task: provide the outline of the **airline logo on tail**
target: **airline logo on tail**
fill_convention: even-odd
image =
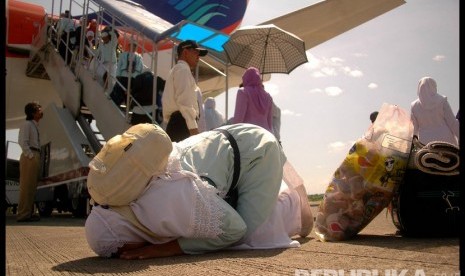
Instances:
[[[248,4],[248,0],[167,0],[163,1],[143,0],[137,0],[137,2],[143,6],[149,11],[161,17],[165,20],[173,24],[175,24],[183,20],[187,20],[218,30],[229,33],[239,26],[245,13]]]

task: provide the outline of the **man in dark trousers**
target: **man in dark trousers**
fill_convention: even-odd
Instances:
[[[168,78],[166,81],[164,92],[162,97],[163,115],[163,120],[166,125],[166,131],[172,141],[177,142],[182,140],[188,137],[199,133],[199,128],[198,123],[200,116],[200,107],[198,101],[198,94],[201,93],[199,88],[192,74],[198,63],[199,57],[207,55],[208,51],[202,48],[193,40],[187,40],[180,43],[177,48],[178,62],[171,70]]]

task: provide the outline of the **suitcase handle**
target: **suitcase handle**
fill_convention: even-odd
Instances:
[[[452,206],[451,201],[450,203],[449,196],[455,197],[454,196],[456,195],[451,191],[447,191],[447,193],[443,191],[443,195],[442,197],[446,202],[449,206],[450,207],[445,209],[446,214],[448,211],[452,211],[457,210],[455,211],[460,211],[460,208],[457,206]]]

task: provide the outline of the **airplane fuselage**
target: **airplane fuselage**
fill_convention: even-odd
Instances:
[[[61,106],[61,101],[51,82],[45,79],[27,77],[25,73],[29,59],[29,52],[34,38],[45,25],[46,13],[45,8],[39,5],[15,0],[8,0],[6,4],[7,38],[6,57],[6,89],[5,96],[7,105],[6,116],[6,129],[18,128],[19,124],[25,117],[23,110],[24,105],[31,101],[38,101],[45,107],[52,101]],[[156,1],[144,0],[135,1],[146,8],[145,9],[167,21],[174,24],[186,19],[226,33],[230,33],[239,26],[246,10],[248,0],[229,1],[225,0],[197,0],[193,1],[171,0]],[[79,18],[78,12],[72,11],[73,16]],[[165,61],[171,58],[171,51],[165,51],[170,55]],[[166,74],[169,68],[159,73]],[[123,49],[127,46],[126,42],[122,43]],[[56,16],[56,10],[53,15]]]

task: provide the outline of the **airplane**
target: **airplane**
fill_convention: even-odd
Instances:
[[[37,4],[15,0],[8,0],[6,4],[7,40],[5,53],[6,61],[6,129],[16,129],[24,118],[22,107],[33,98],[46,106],[51,102],[62,105],[61,99],[45,73],[41,78],[29,78],[24,73],[27,68],[30,47],[34,36],[43,24],[46,11],[44,7]],[[261,24],[273,24],[304,39],[307,50],[405,3],[405,0],[326,0],[268,21]],[[191,20],[210,28],[229,34],[239,27],[248,5],[248,0],[229,1],[225,0],[201,0],[191,1],[169,0],[158,1],[142,0],[136,0],[135,3],[139,4],[152,13],[175,25],[182,20]],[[205,96],[215,96],[224,91],[224,80],[213,74],[215,73],[204,69],[206,77],[200,76],[199,84]],[[233,66],[229,70],[231,85],[237,85],[241,82],[240,77],[244,70]],[[214,60],[207,60],[217,66]],[[208,85],[201,85],[208,80]],[[128,0],[117,0],[119,1],[132,2]],[[266,75],[265,80],[271,78]]]
[[[81,77],[81,83],[76,84],[76,77],[57,54],[46,53],[54,67],[52,71],[48,71],[46,66],[30,57],[36,41],[42,39],[41,35],[47,26],[47,20],[58,18],[58,13],[48,14],[43,6],[16,0],[7,0],[6,5],[7,38],[5,54],[6,60],[6,129],[16,129],[24,119],[23,107],[28,101],[35,100],[46,108],[44,118],[41,122],[41,128],[47,128],[43,135],[48,135],[53,144],[44,150],[48,155],[45,168],[49,170],[39,186],[48,188],[71,182],[77,185],[68,186],[69,193],[78,194],[85,190],[86,166],[93,155],[90,138],[82,135],[87,132],[81,124],[82,131],[76,126],[77,116],[81,107],[81,102],[85,102],[97,122],[98,128],[106,140],[128,127],[127,122],[109,113],[109,108],[104,106],[107,100],[102,93],[88,93],[100,89],[90,77]],[[405,0],[326,0],[263,23],[275,25],[298,36],[303,39],[307,50],[403,4]],[[237,1],[215,0],[161,0],[157,1],[143,0],[132,1],[128,0],[92,0],[110,6],[117,2],[123,2],[134,7],[137,12],[149,13],[172,25],[176,25],[183,20],[188,20],[220,34],[228,35],[241,26],[241,22],[247,8],[248,0]],[[214,96],[224,92],[229,82],[233,86],[238,86],[245,69],[234,66],[226,66],[209,54],[203,59],[207,65],[199,67],[198,82],[204,96]],[[169,47],[163,48],[158,56],[157,74],[165,79],[172,64],[172,43],[168,43]],[[81,204],[86,198],[79,196],[76,209],[82,214],[82,207],[89,204]],[[145,53],[144,64],[151,64],[154,57]],[[221,73],[227,72],[228,80],[212,68],[218,68]],[[118,26],[123,34],[132,32],[122,26]],[[106,121],[97,120],[97,116],[106,117]],[[72,12],[74,18],[79,17],[78,13]],[[27,76],[33,71],[34,77]],[[270,76],[265,76],[263,80],[268,80]],[[64,107],[72,111],[65,112]],[[120,39],[128,36],[122,35]],[[67,89],[75,90],[66,92]]]
[[[6,128],[11,129],[18,128],[20,122],[24,119],[23,106],[32,99],[38,101],[45,107],[51,102],[61,105],[62,101],[44,71],[42,78],[28,78],[24,73],[27,69],[29,54],[34,36],[45,23],[44,19],[47,13],[44,7],[37,4],[14,0],[7,0],[6,5],[6,30],[7,40],[5,53],[6,61]],[[195,1],[189,5],[180,1],[158,1],[140,0],[136,2],[144,6],[146,10],[156,14],[160,14],[170,23],[175,24],[184,19],[194,20],[210,28],[229,33],[239,26],[245,13],[248,2],[247,0],[233,1],[219,0]],[[54,11],[56,19],[59,13]]]

